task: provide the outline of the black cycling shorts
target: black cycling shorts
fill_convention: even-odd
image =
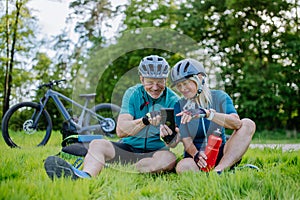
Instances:
[[[115,157],[107,162],[119,162],[123,164],[130,163],[134,163],[144,158],[152,157],[153,155],[156,151],[150,150],[146,151],[143,149],[141,149],[135,148],[128,144],[117,142],[112,142],[113,145],[115,150]]]

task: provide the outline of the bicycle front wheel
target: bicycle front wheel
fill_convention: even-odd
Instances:
[[[2,134],[5,141],[8,146],[13,147],[25,147],[40,146],[45,145],[48,141],[51,135],[52,127],[52,122],[50,116],[46,110],[42,111],[41,115],[38,115],[41,109],[39,104],[32,102],[23,102],[18,104],[17,104],[10,108],[6,113],[3,118],[2,123]],[[34,122],[37,121],[36,127]]]

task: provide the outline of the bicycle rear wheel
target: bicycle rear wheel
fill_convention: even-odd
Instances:
[[[99,115],[105,118],[105,120],[99,121],[101,120],[95,118],[89,113],[88,112],[85,119],[85,123],[88,127],[88,125],[92,125],[101,124],[101,131],[94,131],[93,134],[101,134],[111,136],[111,134],[115,134],[116,132],[117,118],[119,114],[120,110],[120,108],[118,105],[107,103],[102,103],[95,106],[95,107],[91,109]]]
[[[25,147],[40,146],[45,145],[48,141],[51,135],[52,127],[52,122],[50,116],[46,110],[43,110],[38,120],[38,123],[36,127],[33,127],[33,124],[36,119],[38,114],[40,110],[40,105],[36,103],[32,102],[23,102],[18,104],[17,104],[10,108],[6,113],[3,118],[2,123],[2,134],[5,141],[8,146],[13,147]]]

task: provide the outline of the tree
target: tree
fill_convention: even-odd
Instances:
[[[296,11],[300,8],[299,1],[287,1],[283,0],[269,1],[239,1],[235,0],[225,1],[196,1],[192,0],[163,2],[159,0],[145,1],[141,0],[137,1],[133,0],[127,5],[125,22],[127,30],[134,29],[138,30],[144,27],[167,27],[189,36],[198,42],[198,51],[191,52],[204,64],[209,75],[217,75],[218,81],[215,85],[219,87],[223,84],[226,90],[233,99],[241,117],[250,117],[257,123],[258,129],[295,128],[299,129],[299,110],[299,79],[297,75],[299,71],[299,18]]]
[[[217,65],[222,69],[221,74],[223,78],[226,90],[233,99],[237,107],[241,117],[250,117],[257,123],[258,129],[293,128],[297,125],[289,126],[287,125],[299,118],[299,80],[298,76],[290,76],[299,73],[299,18],[292,14],[293,9],[299,8],[299,4],[292,4],[286,1],[279,0],[275,1],[232,1],[204,1],[201,3],[190,1],[182,5],[180,10],[181,18],[177,28],[195,39],[211,52],[210,55],[219,57],[220,61]]]
[[[71,22],[76,20],[75,28],[74,29],[78,36],[78,41],[75,43],[73,53],[68,57],[72,63],[68,65],[72,68],[72,74],[74,78],[73,98],[77,98],[80,93],[92,93],[96,91],[92,89],[88,85],[83,84],[87,82],[92,82],[93,85],[100,80],[85,80],[90,78],[88,76],[89,67],[87,63],[91,63],[89,59],[96,49],[102,49],[106,44],[106,39],[104,35],[104,31],[109,25],[105,23],[108,19],[118,12],[111,7],[110,1],[105,1],[89,0],[85,1],[75,0],[70,3],[69,7],[73,10],[73,13],[69,16],[68,21]],[[81,99],[75,99],[79,101]]]
[[[12,80],[14,79],[18,79],[14,76],[24,76],[27,74],[20,74],[16,73],[17,69],[22,71],[22,66],[20,65],[20,61],[28,56],[30,51],[30,47],[33,43],[34,34],[33,32],[34,28],[33,26],[35,19],[31,16],[26,4],[29,0],[18,0],[14,1],[14,5],[10,4],[10,0],[5,0],[5,14],[1,18],[1,28],[3,32],[1,30],[0,38],[1,44],[1,57],[0,62],[6,67],[2,69],[4,74],[3,91],[3,104],[2,115],[6,112],[9,107],[12,93],[12,85],[17,83]],[[11,7],[12,11],[10,12]],[[15,67],[18,66],[18,69]]]
[[[7,0],[5,6],[5,13],[2,13],[0,27],[1,30],[0,35],[1,46],[0,57],[1,66],[5,65],[5,68],[0,68],[4,75],[0,80],[4,80],[0,85],[4,92],[3,99],[3,105],[2,114],[4,115],[9,106],[10,103],[16,103],[24,101],[24,100],[39,101],[40,92],[35,89],[39,84],[54,80],[65,78],[65,75],[72,73],[72,70],[68,71],[66,64],[68,62],[65,50],[70,48],[68,47],[70,42],[60,35],[54,38],[52,42],[46,39],[36,40],[39,29],[37,26],[37,20],[31,13],[27,6],[28,1],[23,0],[9,1]],[[46,54],[44,49],[53,50],[57,53],[55,58],[51,58]],[[67,95],[71,93],[69,89],[64,88],[63,93]],[[53,111],[54,116],[59,116],[59,114]]]

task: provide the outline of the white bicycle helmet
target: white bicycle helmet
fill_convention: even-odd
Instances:
[[[166,60],[162,57],[155,55],[149,55],[151,56],[144,57],[141,61],[138,68],[139,73],[142,77],[149,78],[166,78],[168,77],[169,69],[169,65]]]

